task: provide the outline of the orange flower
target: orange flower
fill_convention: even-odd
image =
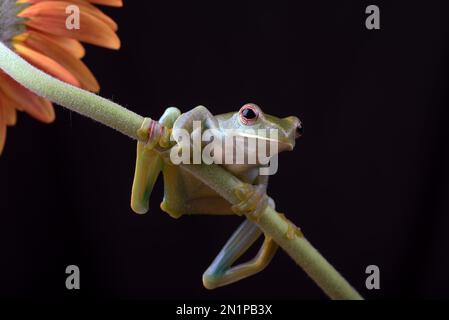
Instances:
[[[99,92],[99,84],[91,72],[81,60],[85,53],[84,47],[80,42],[87,43],[111,49],[119,49],[120,41],[116,34],[117,24],[93,4],[122,7],[122,0],[55,0],[51,1],[43,0],[0,0],[0,41],[9,47],[31,64],[45,72],[63,81],[78,87],[94,92]],[[55,114],[51,102],[36,95],[22,86],[0,70],[0,155],[3,149],[6,138],[6,127],[15,125],[17,119],[16,110],[24,111],[33,117],[48,124],[54,120]],[[80,29],[69,29],[66,25],[66,21],[70,15],[66,9],[75,4],[79,9]]]

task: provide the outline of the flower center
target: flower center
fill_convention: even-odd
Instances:
[[[21,18],[17,16],[19,12],[29,5],[25,3],[20,4],[16,3],[16,0],[0,0],[0,41],[6,45],[11,47],[11,42],[14,37],[22,33],[26,30],[24,23],[25,19]]]

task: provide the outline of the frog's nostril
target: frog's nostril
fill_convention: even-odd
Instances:
[[[304,128],[301,122],[302,121],[298,121],[296,128],[296,138],[297,138],[301,137],[304,133]]]

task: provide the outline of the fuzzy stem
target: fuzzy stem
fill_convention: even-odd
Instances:
[[[363,299],[360,295],[340,274],[308,241],[294,224],[283,216],[268,206],[255,221],[252,217],[247,217],[258,225],[265,235],[272,237],[274,240],[316,283],[330,298],[339,300],[344,299],[358,300]],[[242,182],[226,170],[219,166],[201,164],[203,165],[183,165],[184,169],[200,179],[219,193],[224,198],[234,205],[240,202],[233,190],[242,185]]]
[[[137,132],[143,121],[143,117],[132,112],[115,103],[96,95],[64,83],[42,72],[25,61],[0,42],[0,68],[21,84],[37,94],[65,107],[113,128],[134,139],[138,139]],[[288,253],[291,257],[317,284],[331,299],[363,299],[358,293],[325,259],[306,239],[302,234],[292,223],[268,206],[255,222],[267,236],[271,236],[278,245]],[[182,165],[184,169],[190,172],[216,190],[220,195],[231,203],[236,204],[240,202],[233,190],[242,184],[240,180],[219,166],[215,165]]]
[[[9,75],[18,82],[35,93],[71,110],[98,121],[132,138],[136,139],[136,133],[143,121],[143,117],[111,101],[89,92],[65,83],[52,77],[36,68],[21,58],[6,46],[0,42],[0,67]]]

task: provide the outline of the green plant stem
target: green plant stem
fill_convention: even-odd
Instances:
[[[144,118],[132,112],[113,102],[88,92],[64,83],[42,72],[29,64],[0,42],[0,67],[14,79],[35,93],[69,109],[79,113],[115,129],[132,138],[137,139],[137,131],[141,126]],[[292,233],[295,229],[293,224],[274,210],[268,207],[255,222],[267,236],[272,237],[291,257],[317,284],[331,299],[363,299],[360,295],[338,272],[307,240],[300,232]],[[240,202],[234,193],[235,188],[242,184],[240,180],[218,165],[182,165],[184,169],[192,173],[215,190],[224,198],[234,205]]]
[[[346,299],[356,300],[363,299],[360,295],[340,274],[311,244],[301,233],[292,237],[289,236],[296,226],[287,219],[268,206],[255,222],[251,217],[247,218],[254,221],[266,235],[271,236],[275,241],[316,283],[330,298],[339,300]],[[183,165],[184,169],[199,177],[203,182],[211,187],[232,204],[236,204],[240,202],[233,191],[243,183],[233,175],[221,167],[216,165],[203,165]]]
[[[132,138],[136,139],[136,133],[143,121],[143,117],[111,101],[89,92],[67,84],[52,77],[36,68],[21,58],[6,46],[0,42],[0,66],[4,71],[17,81],[35,93],[71,110],[98,121]]]

